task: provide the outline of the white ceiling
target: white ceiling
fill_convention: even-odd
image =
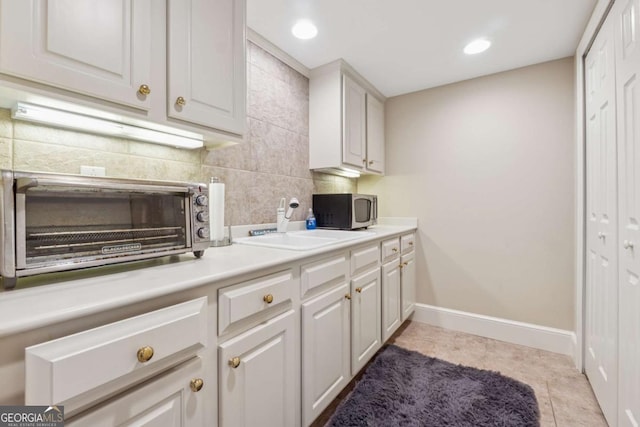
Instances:
[[[247,23],[249,27],[309,68],[314,68],[341,57],[347,61],[386,96],[392,96],[573,55],[597,0],[247,0]],[[318,36],[311,40],[298,40],[291,35],[292,24],[299,18],[309,18],[318,26]],[[468,56],[462,53],[463,46],[477,37],[486,37],[492,41],[492,47],[484,53]]]

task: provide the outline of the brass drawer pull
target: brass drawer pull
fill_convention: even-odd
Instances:
[[[138,91],[140,94],[145,96],[150,94],[151,92],[151,91],[148,85],[144,84],[140,86]]]
[[[263,297],[263,301],[267,303],[267,304],[271,304],[273,302],[273,298],[274,299],[272,294],[268,294]]]
[[[228,360],[230,361],[228,362],[231,367],[235,369],[236,368],[241,364],[241,359],[238,357],[234,357]]]
[[[176,102],[175,102],[178,106],[182,106],[186,105],[186,101],[184,97],[180,96],[176,99]]]
[[[345,297],[347,300],[351,300],[351,296],[350,294],[346,294]]]
[[[190,387],[193,392],[199,392],[202,388],[204,384],[204,381],[200,378],[193,378],[190,383]]]
[[[354,290],[359,293],[363,292],[362,291],[362,288],[360,287],[359,287]]]
[[[148,346],[144,346],[137,351],[137,358],[141,363],[145,363],[149,361],[153,356],[154,355],[154,351],[152,347]]]

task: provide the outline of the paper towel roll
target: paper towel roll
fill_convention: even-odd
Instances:
[[[224,213],[225,191],[225,185],[216,178],[212,178],[209,188],[209,200],[210,218],[211,240],[216,241],[220,241],[224,239]]]

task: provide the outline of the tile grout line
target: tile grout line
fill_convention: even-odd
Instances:
[[[557,422],[552,398],[551,397],[551,393],[549,387],[548,381],[545,381],[546,389],[547,387],[547,392],[549,396],[549,401],[551,406],[553,418],[554,418],[554,425],[557,427]]]

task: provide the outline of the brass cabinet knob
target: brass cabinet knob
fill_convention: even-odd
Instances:
[[[396,253],[398,252],[398,248],[394,248],[396,247],[392,248],[392,250],[395,254]]]
[[[368,163],[369,165],[373,165],[374,161],[369,161]]]
[[[142,363],[148,362],[153,356],[154,355],[154,351],[152,347],[148,346],[145,346],[138,349],[137,354],[137,359]]]
[[[179,106],[184,106],[186,103],[186,101],[184,97],[180,96],[176,99],[176,101],[175,103]]]
[[[195,378],[190,381],[190,387],[193,392],[199,392],[202,388],[204,384],[204,381],[200,378]]]
[[[409,243],[410,246],[413,246],[414,244],[413,240],[412,242],[411,240]]]
[[[400,270],[401,269],[405,266],[401,263],[399,265]]]
[[[274,298],[272,294],[268,294],[263,297],[263,301],[267,303],[268,304],[272,303]]]
[[[366,159],[362,159],[362,161],[365,165],[367,161]]]
[[[404,262],[403,264],[404,266],[408,266],[410,264],[408,262]]]
[[[151,92],[149,86],[145,84],[142,84],[139,88],[138,92],[142,95],[149,95]]]
[[[240,365],[241,361],[242,360],[238,357],[234,357],[230,359],[229,359],[228,363],[231,367],[235,369],[236,368]]]
[[[351,300],[351,296],[350,294],[346,294],[345,297],[347,300]]]
[[[363,292],[362,291],[362,288],[360,287],[359,287],[354,290],[359,293]]]

